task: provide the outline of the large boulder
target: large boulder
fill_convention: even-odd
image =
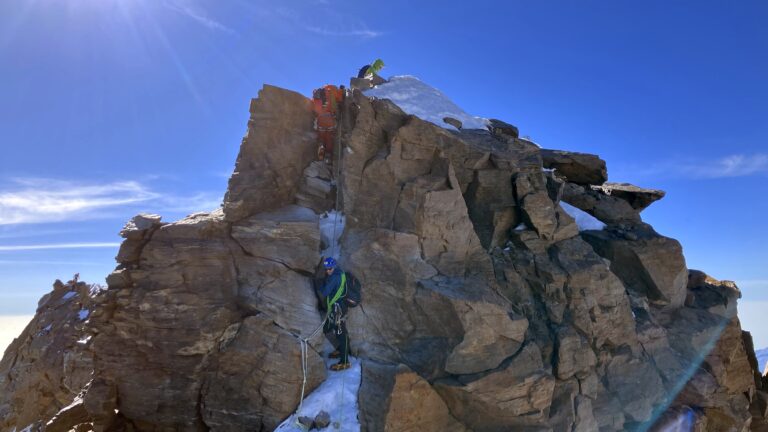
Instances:
[[[650,419],[654,407],[668,402],[661,378],[652,363],[639,358],[624,354],[613,357],[608,363],[606,369],[606,388],[621,404],[622,410],[628,419],[637,422],[643,422]]]
[[[541,153],[544,168],[553,169],[560,175],[564,177],[570,182],[582,185],[600,185],[607,181],[608,177],[605,161],[595,155],[590,154],[557,150],[542,149]]]
[[[139,260],[140,253],[144,246],[151,238],[154,232],[163,224],[159,215],[139,214],[130,219],[119,233],[125,240],[120,246],[119,252],[115,259],[119,263],[127,265],[134,264]]]
[[[663,198],[666,193],[661,190],[643,188],[627,183],[613,183],[607,182],[597,186],[591,186],[592,190],[597,190],[607,195],[622,199],[628,202],[632,208],[641,211],[649,206],[653,203]]]
[[[577,208],[586,212],[601,221],[607,224],[633,224],[641,222],[639,211],[632,207],[626,200],[603,193],[588,186],[583,186],[573,183],[567,182],[562,186],[561,196],[563,201]]]
[[[680,242],[660,235],[647,225],[636,225],[631,227],[630,238],[624,233],[607,230],[599,231],[587,231],[583,233],[584,239],[590,243],[597,253],[609,260],[613,272],[620,277],[628,289],[646,297],[657,304],[672,307],[679,307],[685,302],[688,273]]]
[[[558,226],[558,218],[556,212],[556,204],[551,198],[547,188],[547,181],[544,175],[540,172],[533,173],[522,173],[515,176],[514,180],[514,184],[516,199],[519,204],[523,221],[531,228],[542,238],[548,240],[554,239],[553,238]]]
[[[464,196],[468,207],[469,215],[475,230],[484,249],[501,246],[505,244],[509,238],[509,230],[513,228],[519,224],[519,212],[515,198],[511,171],[487,169],[489,170],[478,170],[475,178],[468,188]]]
[[[219,348],[219,354],[213,357],[201,391],[201,416],[206,426],[212,429],[230,431],[267,429],[274,430],[286,416],[294,410],[298,404],[302,379],[301,349],[296,337],[264,316],[246,317],[241,323],[234,324],[235,328]],[[307,363],[308,389],[315,389],[325,379],[325,368],[321,356],[315,351],[310,349]]]
[[[139,428],[197,428],[204,424],[215,425],[223,430],[249,428],[274,427],[295,408],[301,386],[300,349],[298,335],[308,336],[321,322],[308,272],[319,260],[319,228],[314,216],[294,210],[274,213],[244,220],[232,228],[220,210],[211,214],[196,214],[175,223],[161,226],[143,247],[137,266],[121,270],[121,278],[131,281],[110,288],[102,306],[107,313],[94,317],[97,333],[92,343],[96,354],[95,373],[119,394],[116,409]],[[310,350],[309,367],[314,377],[308,384],[309,391],[320,383],[324,367],[319,355]],[[90,412],[94,417],[109,418],[104,412]],[[317,349],[323,340],[314,338],[311,345]],[[265,393],[273,395],[266,400],[253,396]],[[147,386],[159,380],[166,382],[163,386]],[[240,406],[240,411],[231,409],[232,404]],[[108,405],[95,409],[111,409]],[[243,365],[262,365],[256,368]]]
[[[236,221],[259,212],[276,209],[293,203],[295,194],[300,186],[304,170],[316,156],[317,136],[313,129],[314,116],[310,100],[300,94],[266,84],[259,92],[259,97],[251,102],[251,116],[248,123],[248,130],[242,142],[234,171],[224,201],[224,213],[227,221]]]
[[[475,431],[487,431],[508,430],[512,428],[540,424],[547,418],[555,384],[555,379],[543,365],[540,352],[535,345],[531,344],[497,370],[482,374],[462,376],[457,379],[448,378],[437,381],[434,386],[446,402],[454,416]]]
[[[492,134],[503,137],[519,138],[519,131],[517,127],[503,121],[496,119],[490,119],[488,127]]]
[[[388,365],[367,361],[363,363],[361,385],[359,397],[361,426],[367,431],[407,431],[462,432],[468,430],[453,417],[443,400],[427,381],[403,365]]]
[[[296,195],[296,203],[300,206],[313,209],[316,213],[328,212],[335,207],[336,189],[333,179],[331,167],[322,161],[313,161],[304,171],[303,176],[303,180]]]
[[[319,218],[312,210],[298,206],[288,206],[277,211],[258,214],[232,225],[232,237],[250,257],[270,259],[291,269],[312,275],[320,259],[320,241]]]
[[[528,323],[525,319],[516,315],[509,304],[494,291],[493,287],[480,278],[462,280],[439,275],[436,269],[422,258],[417,236],[380,230],[361,232],[349,231],[344,246],[348,250],[356,250],[346,260],[346,265],[362,282],[365,307],[351,312],[349,325],[353,342],[353,351],[365,357],[405,364],[420,374],[433,377],[453,373],[472,373],[494,368],[517,351],[524,339]]]

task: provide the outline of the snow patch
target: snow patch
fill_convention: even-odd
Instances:
[[[516,228],[515,226],[514,231],[522,231],[527,229],[527,225],[526,227],[525,223],[520,223]]]
[[[105,288],[97,284],[95,284],[90,287],[89,292],[89,297],[94,298],[99,294],[104,291],[105,291]]]
[[[71,299],[77,295],[77,293],[72,291],[68,292],[62,297],[63,302],[64,301],[67,301]]]
[[[351,432],[359,432],[361,427],[358,418],[358,392],[361,380],[361,363],[359,359],[350,356],[351,368],[338,372],[329,371],[326,380],[314,391],[305,398],[300,412],[293,414],[274,431],[279,432],[304,432],[305,430],[297,424],[298,418],[302,416],[313,418],[321,411],[329,412],[331,419],[331,424],[326,430],[330,431]],[[327,367],[337,360],[326,360]]]
[[[364,92],[365,95],[383,99],[389,99],[405,112],[413,115],[447,129],[457,130],[455,127],[444,122],[442,118],[451,117],[461,121],[464,129],[487,129],[488,119],[470,115],[458,106],[440,91],[432,87],[413,76],[404,75],[391,77],[389,81]]]
[[[89,335],[81,339],[76,342],[78,344],[84,345],[88,343],[92,337],[92,336]]]
[[[539,144],[532,140],[530,136],[523,136],[519,138],[534,145],[539,148],[543,148]]]
[[[78,312],[78,316],[79,320],[83,321],[87,319],[89,317],[90,311],[87,309],[82,309]]]
[[[567,203],[561,201],[560,204],[564,211],[574,218],[580,231],[589,230],[602,230],[605,228],[606,224],[600,221],[596,218],[580,209],[577,208]]]
[[[689,407],[685,407],[682,412],[678,413],[676,418],[672,421],[666,424],[662,425],[660,430],[663,432],[686,432],[694,430],[696,419],[696,414]]]
[[[346,217],[338,211],[334,210],[329,212],[320,218],[319,223],[321,234],[321,242],[324,248],[321,252],[322,257],[330,257],[339,258],[340,252],[340,238],[344,230]]]

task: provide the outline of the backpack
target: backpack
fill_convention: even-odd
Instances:
[[[356,307],[361,304],[362,300],[361,285],[360,281],[350,273],[346,273],[346,291],[345,300],[348,307]]]

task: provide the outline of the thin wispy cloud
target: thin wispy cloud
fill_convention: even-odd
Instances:
[[[768,154],[762,153],[754,154],[734,154],[718,158],[707,159],[699,158],[685,158],[661,161],[657,163],[643,166],[627,166],[615,165],[615,172],[631,174],[634,176],[660,178],[709,179],[731,178],[764,175],[768,175]]]
[[[40,227],[36,227],[27,229],[21,229],[17,226],[0,225],[0,240],[19,238],[40,237],[46,237],[60,235],[69,235],[85,231],[84,229],[74,229],[70,228],[66,229],[40,229]]]
[[[162,205],[158,211],[162,213],[167,212],[172,212],[183,213],[205,211],[211,211],[220,207],[222,202],[220,195],[212,193],[198,193],[189,197],[166,196],[162,198]]]
[[[144,183],[136,181],[113,182],[96,185],[55,179],[13,179],[10,185],[0,188],[0,226],[7,225],[46,223],[99,219],[121,216],[127,217],[138,212],[173,213],[186,213],[215,210],[221,203],[221,197],[219,193],[199,192],[188,196],[157,192]],[[0,237],[7,237],[14,232],[5,230]]]
[[[88,261],[66,261],[44,260],[4,260],[0,259],[0,266],[6,265],[10,266],[33,265],[56,265],[79,266],[100,266],[103,264],[98,262]]]
[[[340,11],[336,8],[329,7],[329,3],[325,1],[316,1],[313,8],[293,8],[287,5],[282,5],[281,7],[261,9],[255,12],[266,22],[278,23],[280,27],[288,29],[300,29],[318,35],[328,37],[351,37],[365,39],[377,38],[384,35],[384,32],[372,29],[360,18]]]
[[[103,209],[112,208],[149,201],[160,197],[160,195],[149,190],[141,184],[133,181],[108,183],[99,185],[89,185],[57,180],[35,178],[37,179],[15,179],[10,190],[0,191],[0,225],[28,223],[54,222],[67,220]]]
[[[115,248],[120,246],[120,243],[112,242],[106,242],[100,243],[70,243],[48,244],[26,245],[22,245],[0,246],[0,252],[11,251],[25,251],[40,250],[63,249],[81,249],[104,248]]]
[[[311,26],[306,26],[305,29],[313,33],[325,36],[349,37],[375,38],[383,35],[383,32],[376,31],[365,29],[355,29],[337,30]]]
[[[232,34],[236,32],[233,29],[211,18],[203,11],[197,7],[194,8],[176,1],[164,1],[164,6],[186,17],[211,30],[220,31]]]
[[[737,154],[725,157],[715,161],[702,172],[702,176],[713,178],[751,176],[749,175],[768,173],[768,154],[757,154],[751,155]]]

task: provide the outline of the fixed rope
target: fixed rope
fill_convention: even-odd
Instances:
[[[301,355],[301,360],[303,377],[299,407],[296,412],[296,423],[302,426],[298,420],[298,415],[301,411],[305,395],[308,372],[308,358],[309,340],[315,337],[318,333],[325,325],[329,317],[330,313],[326,312],[325,318],[322,322],[313,332],[309,337],[303,338],[299,336]]]
[[[337,228],[339,221],[341,208],[340,210],[341,183],[340,180],[342,155],[343,151],[341,137],[342,125],[343,103],[342,105],[342,109],[338,111],[338,115],[336,141],[335,150],[336,148],[336,162],[334,165],[334,176],[333,176],[336,186],[334,208],[335,212],[334,217],[331,256],[335,256],[336,252],[337,241],[336,240]]]
[[[335,174],[334,178],[336,182],[335,213],[336,220],[334,222],[334,233],[332,251],[332,257],[336,253],[335,249],[338,242],[336,240],[336,229],[341,213],[340,205],[341,187],[340,174],[341,176],[341,163],[343,150],[342,145],[341,132],[343,107],[339,112],[338,130],[336,138],[337,142],[336,148],[337,150],[337,158],[335,166]],[[345,376],[342,374],[342,384],[340,396],[339,410],[339,430],[344,421],[343,414],[344,397],[345,385]],[[344,336],[346,339],[344,345],[345,352],[342,355],[341,360],[350,363],[348,353],[349,349],[348,328]],[[346,293],[346,275],[342,273],[342,284]],[[346,325],[343,322],[339,325]]]
[[[336,255],[336,248],[337,244],[336,237],[340,216],[340,184],[339,179],[341,171],[340,167],[342,156],[341,124],[343,108],[338,113],[336,141],[336,161],[334,168],[334,180],[336,183],[336,190],[334,208],[335,212],[334,216],[331,256]],[[302,428],[305,428],[299,421],[299,415],[303,406],[305,395],[308,372],[308,359],[309,341],[316,336],[321,329],[323,329],[330,316],[330,307],[328,305],[324,319],[320,325],[306,338],[298,337],[300,344],[302,372],[302,384],[299,407],[296,411],[296,424]],[[348,339],[347,341],[344,356],[348,360]],[[341,396],[343,401],[344,384],[344,380],[342,376],[342,391]],[[343,410],[341,419],[343,419]]]

